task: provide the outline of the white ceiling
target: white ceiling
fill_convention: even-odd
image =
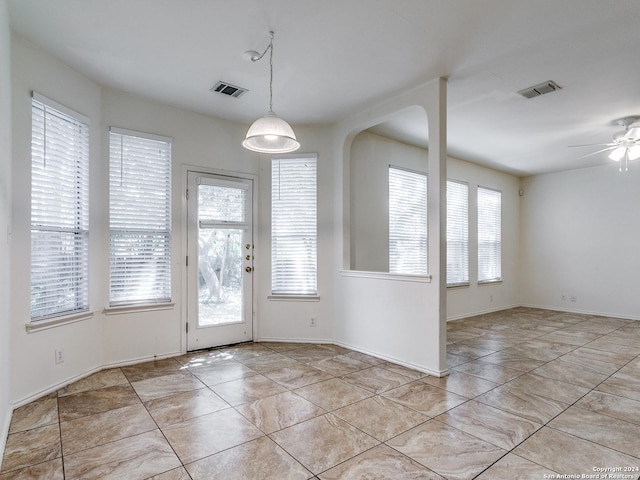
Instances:
[[[604,153],[581,158],[598,147],[567,147],[576,144],[607,143],[618,129],[613,120],[640,113],[640,1],[634,0],[180,0],[9,0],[12,29],[98,83],[209,115],[249,123],[268,110],[268,60],[252,64],[242,57],[243,50],[263,50],[268,44],[268,30],[276,31],[274,62],[274,111],[293,124],[323,124],[335,121],[398,92],[440,76],[448,77],[448,147],[451,155],[524,176],[609,163]],[[407,116],[380,127],[379,132],[419,144],[426,142],[424,125]],[[556,81],[563,89],[528,101],[515,92],[546,80]],[[239,100],[208,92],[218,79],[250,89]]]

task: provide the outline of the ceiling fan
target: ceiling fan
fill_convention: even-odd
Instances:
[[[581,158],[605,152],[610,151],[608,158],[612,160],[620,163],[619,171],[622,171],[624,162],[624,170],[628,171],[628,161],[640,158],[640,117],[634,116],[617,119],[614,123],[623,127],[623,130],[614,134],[611,143],[601,144],[573,145],[572,147],[593,146],[602,146],[606,148],[587,154]]]

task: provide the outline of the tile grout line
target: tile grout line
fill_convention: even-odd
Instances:
[[[581,345],[565,344],[562,342],[557,342],[551,341],[551,343],[558,343],[573,347],[572,349],[540,365],[529,371],[521,373],[515,377],[505,382],[500,383],[488,390],[471,397],[467,397],[466,395],[461,395],[465,400],[465,401],[448,409],[444,410],[441,414],[447,412],[463,405],[467,404],[473,400],[477,402],[476,398],[499,388],[505,386],[527,374],[535,375],[548,380],[561,383],[565,383],[568,385],[573,385],[588,390],[583,394],[579,396],[570,403],[558,413],[551,417],[541,424],[541,427],[525,438],[506,452],[506,453],[498,458],[476,475],[481,475],[507,455],[512,454],[530,461],[532,461],[512,452],[521,445],[537,433],[541,431],[545,428],[551,429],[581,440],[591,443],[599,447],[609,449],[624,455],[630,455],[616,449],[585,438],[583,438],[577,435],[560,430],[549,425],[554,420],[566,412],[570,408],[574,407],[583,410],[593,412],[589,409],[576,405],[587,396],[594,392],[600,392],[596,389],[618,373],[630,364],[640,359],[640,355],[637,355],[629,360],[614,371],[606,376],[605,378],[595,385],[590,387],[585,387],[581,385],[577,385],[563,380],[559,380],[543,375],[532,373],[537,369],[542,368],[550,363],[551,363],[582,348],[589,348],[588,345],[601,339],[629,325],[629,323],[626,324],[620,325],[616,328],[606,333],[592,332],[598,334],[598,337]],[[403,432],[399,433],[383,442],[374,437],[377,444],[331,467],[324,471],[325,472],[330,469],[342,464],[354,458],[382,445],[385,445],[404,457],[408,458],[415,462],[412,458],[399,452],[387,444],[388,441],[400,435],[402,435],[413,429],[425,424],[431,420],[433,420],[449,427],[460,431],[467,435],[469,435],[486,443],[488,441],[469,433],[447,424],[440,420],[424,415],[428,418],[422,422]],[[295,390],[309,386],[316,385],[324,381],[337,380],[343,381],[356,388],[363,388],[358,385],[347,381],[342,377],[358,372],[365,371],[377,366],[392,373],[399,373],[385,367],[385,363],[383,361],[381,364],[375,365],[369,365],[342,375],[329,372],[324,372],[331,376],[331,378],[325,380],[321,380],[299,387],[290,387],[285,385],[279,384],[285,387],[286,391],[293,393],[303,398],[295,392]],[[333,416],[336,410],[350,406],[370,398],[388,398],[383,396],[384,393],[393,390],[397,388],[401,388],[412,383],[420,382],[440,390],[458,395],[458,394],[440,386],[433,385],[422,381],[429,376],[428,375],[415,379],[412,378],[407,382],[378,393],[369,391],[372,395],[362,400],[357,400],[332,410],[327,411],[320,416],[328,415],[330,412]],[[561,331],[568,328],[579,325],[590,320],[590,317],[581,322],[577,322],[552,331],[553,332],[546,332],[540,335],[517,341],[512,345],[481,356],[468,361],[461,364],[469,363],[478,361],[482,363],[486,363],[489,365],[494,365],[499,368],[501,364],[491,364],[482,361],[482,358],[507,349],[519,344],[522,343]],[[160,431],[164,438],[171,448],[174,454],[179,459],[175,450],[166,437],[163,430],[160,426],[147,407],[147,405],[143,402],[138,391],[134,388],[132,383],[128,376],[122,372],[122,371],[118,366],[118,369],[125,377],[129,386],[134,392],[138,401],[137,404],[142,404],[146,412],[152,419],[155,425]],[[62,437],[62,424],[61,407],[57,390],[55,395],[56,403],[56,409],[58,413],[58,419],[57,423],[58,427],[58,439],[60,446],[60,457],[55,458],[61,458],[63,470],[63,475],[66,478],[65,460],[63,452]],[[272,352],[281,354],[301,364],[317,370],[321,370],[310,364],[317,360],[310,360],[306,362],[298,360],[273,349],[267,346],[264,347]],[[192,378],[196,379],[204,385],[209,391],[218,396],[211,386],[203,382],[199,378],[192,370],[187,368],[187,370]],[[257,438],[262,438],[266,437],[273,441],[298,463],[301,463],[291,454],[274,440],[259,427],[255,426],[260,430],[263,435]],[[248,418],[244,417],[237,407],[252,402],[247,402],[234,406],[225,401],[225,403],[237,413],[248,421],[253,424]],[[627,423],[634,423],[606,414],[608,413],[601,413],[593,411],[595,413]],[[362,433],[371,437],[371,435],[352,424],[348,421],[343,419],[348,425]],[[507,330],[493,330],[487,329],[485,333],[475,338],[480,338],[486,335],[490,335],[493,333]],[[173,392],[158,398],[166,398],[185,392]],[[601,393],[623,398],[628,399],[630,398],[623,395],[609,394],[606,392],[601,392]],[[235,361],[251,370],[253,370],[242,362],[241,358],[233,360]],[[334,354],[326,359],[332,359],[343,354]],[[257,439],[254,439],[243,442],[235,446],[243,445]],[[486,325],[488,329],[493,325],[498,325],[497,321],[494,321],[494,323]],[[291,425],[292,426],[300,424],[308,420],[303,420]],[[268,398],[277,394],[272,394],[265,397],[261,397],[259,400],[263,398]],[[489,405],[489,406],[506,412],[499,407]],[[30,466],[38,465],[47,461],[45,461],[32,464]],[[545,468],[549,468],[536,462],[532,462]],[[475,377],[482,380],[492,381],[481,377]],[[176,359],[176,362],[184,366],[189,363],[183,364]],[[262,375],[269,379],[266,375],[256,372],[257,375]],[[78,418],[84,418],[93,414],[85,415]],[[410,407],[404,406],[414,411],[419,411]],[[235,447],[230,447],[221,451],[226,451]],[[186,469],[180,459],[181,467]],[[469,375],[475,376],[474,374],[470,374],[465,372],[460,372]],[[389,398],[389,401],[396,403],[393,399]],[[157,375],[160,376],[168,375],[169,373]],[[547,397],[540,396],[540,398],[547,399]],[[538,398],[539,395],[531,393]],[[16,471],[22,469],[19,466]],[[134,436],[130,434],[127,438]],[[484,403],[480,402],[480,404],[485,405]],[[153,379],[157,377],[149,377]],[[93,391],[97,389],[89,389]],[[118,407],[122,409],[126,407]],[[216,452],[214,455],[221,452]],[[426,465],[423,466],[428,469]],[[113,443],[113,441],[107,443]],[[432,471],[434,470],[430,469],[428,470]],[[282,431],[283,429],[277,430]],[[284,428],[289,428],[289,426]]]
[[[576,405],[576,403],[589,394],[594,391],[597,387],[603,383],[609,378],[633,361],[638,358],[640,358],[640,354],[629,361],[624,365],[617,370],[599,383],[595,386],[588,390],[585,394],[581,396],[566,408],[542,424],[541,428],[536,430],[510,449],[504,455],[497,459],[491,464],[489,465],[475,476],[473,477],[476,478],[489,469],[503,458],[510,454],[518,455],[513,452],[518,446],[522,444],[535,434],[541,430],[546,427],[554,429],[566,434],[569,433],[554,428],[548,425],[549,423],[559,416],[566,412],[568,409]],[[558,359],[567,354],[585,346],[586,345],[603,337],[608,334],[618,330],[618,329],[622,327],[618,327],[618,328],[606,334],[601,334],[598,338],[591,341],[586,344],[576,346],[576,347],[569,351],[559,356],[528,372],[526,372],[521,375],[501,384],[482,394],[478,395],[479,396],[506,385],[516,379],[522,376],[527,373],[530,373],[534,371],[538,368],[540,368]],[[588,441],[595,444],[605,448],[609,448],[618,452],[622,454],[629,455],[614,449],[600,444],[596,442],[592,442],[588,439],[584,439],[575,435],[568,434],[585,441]],[[506,349],[503,349],[477,358],[465,363],[471,363],[469,362],[477,361],[486,356],[496,353]],[[478,439],[482,441],[487,441],[470,433],[462,431],[462,432],[473,436]],[[452,408],[451,410],[467,403],[474,399],[470,399],[462,404]],[[532,462],[547,469],[551,470],[550,468],[539,464],[536,462]],[[563,329],[559,329],[548,333],[554,333]],[[562,383],[566,383],[571,384],[567,382],[563,382],[559,380],[551,379],[552,380],[558,381]],[[531,460],[524,458],[526,457],[520,457],[526,460],[531,461]],[[564,327],[565,328],[569,328],[572,326]],[[507,413],[511,413],[506,411],[501,409]],[[440,421],[434,418],[433,420]],[[496,445],[499,449],[501,447]],[[556,343],[562,343],[561,341]],[[543,378],[549,378],[548,376]],[[480,334],[480,339],[482,336]],[[538,336],[534,338],[539,338]],[[482,378],[481,376],[477,378]],[[610,418],[615,418],[614,416]],[[449,426],[455,428],[457,427]],[[544,334],[543,336],[548,335]],[[500,407],[493,407],[496,408]],[[578,323],[584,323],[580,322]],[[578,324],[573,324],[576,325]],[[509,348],[511,347],[506,347]],[[527,358],[529,357],[524,357]],[[465,373],[467,372],[462,372]],[[546,397],[541,397],[544,398]],[[579,408],[581,407],[576,407]]]

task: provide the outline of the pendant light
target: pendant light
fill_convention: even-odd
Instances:
[[[244,52],[244,56],[253,62],[260,61],[269,50],[270,69],[269,112],[264,116],[254,121],[248,130],[245,139],[241,144],[247,149],[261,153],[285,153],[292,152],[298,149],[300,145],[291,126],[284,120],[278,117],[273,111],[273,45],[274,31],[269,31],[270,41],[269,45],[262,54],[252,50]]]

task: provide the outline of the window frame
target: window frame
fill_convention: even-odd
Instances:
[[[503,282],[502,271],[502,191],[498,189],[484,186],[478,185],[476,194],[477,206],[477,238],[478,276],[477,281],[478,285],[497,283]],[[499,210],[496,216],[495,210],[492,215],[493,220],[497,220],[498,224],[493,224],[494,234],[497,232],[497,238],[495,235],[492,244],[497,244],[497,249],[493,247],[494,253],[498,252],[494,257],[498,261],[491,267],[497,270],[498,275],[490,277],[481,277],[482,268],[481,263],[485,257],[481,255],[481,246],[482,238],[481,226],[483,218],[482,206],[480,200],[481,191],[492,192],[499,195]]]
[[[90,316],[89,254],[90,124],[88,117],[34,91],[31,102],[30,238],[30,319],[27,330]],[[40,245],[46,249],[53,248],[53,253],[64,255],[65,243],[62,237],[72,235],[71,269],[60,266],[65,264],[62,257],[51,263],[52,251],[46,251],[39,255],[35,237],[41,237]],[[73,298],[64,300],[60,293],[54,295],[63,305],[47,307],[44,300],[35,301],[36,291],[51,299],[51,286],[59,287],[66,284]],[[48,159],[51,164],[59,164],[53,176],[45,174]],[[57,274],[55,279],[37,281],[38,276],[47,277]],[[42,283],[44,290],[38,288]],[[74,198],[69,204],[68,198]]]
[[[286,154],[284,155],[275,155],[271,157],[271,225],[270,239],[271,245],[271,282],[269,299],[280,300],[319,300],[318,281],[318,154]],[[281,248],[285,249],[289,247],[281,240],[291,237],[279,231],[280,227],[286,230],[286,219],[281,216],[286,212],[295,212],[295,208],[304,209],[306,214],[313,213],[313,219],[305,223],[305,233],[301,234],[300,242],[293,244],[302,252],[296,261],[311,269],[311,273],[299,275],[294,281],[283,279],[291,269],[285,268],[284,257],[280,252]],[[305,192],[308,197],[306,203],[299,202],[278,204],[274,203],[277,188],[279,194],[285,186],[285,193],[294,193],[288,190],[292,185],[283,185],[280,168],[278,172],[278,180],[275,180],[276,166],[281,167],[283,162],[296,162],[294,161],[306,162],[313,161],[313,173],[312,177],[313,185]]]
[[[388,272],[394,275],[408,275],[429,276],[428,221],[428,177],[427,173],[395,165],[388,164],[388,249],[389,265]],[[422,232],[415,236],[416,226],[414,222],[411,231],[403,230],[392,231],[394,227],[392,224],[397,216],[392,211],[392,171],[396,171],[398,175],[414,176],[414,180],[418,177],[424,181],[424,192],[420,192],[425,200],[422,208],[413,209],[412,213],[424,213],[420,226],[423,231],[423,238],[419,238]],[[408,258],[403,257],[393,258],[393,254],[399,250],[392,244],[400,242],[403,240],[411,243],[418,242],[418,248],[421,249],[416,255],[415,251],[410,254]],[[412,271],[400,270],[403,263],[408,264],[412,266]],[[414,269],[418,264],[422,268]]]
[[[173,138],[111,126],[109,130],[109,308],[109,312],[143,308],[149,306],[166,307],[172,305],[172,175],[172,148]],[[146,162],[146,170],[160,171],[155,166],[166,161],[163,168],[167,171],[162,177],[162,188],[156,188],[153,192],[157,198],[164,198],[154,204],[144,203],[145,207],[154,208],[155,223],[164,223],[162,227],[148,225],[151,221],[142,227],[131,228],[132,221],[126,219],[127,214],[120,209],[114,209],[114,195],[117,191],[113,181],[114,162],[120,162],[120,172],[122,173],[125,163],[135,161],[131,158],[125,159],[123,150],[127,138],[132,146],[143,149],[157,147],[161,148],[158,158],[162,158],[162,162],[147,158],[145,153],[138,155],[137,162]],[[160,286],[155,295],[149,290],[150,295],[143,297],[137,289],[128,290],[125,285],[127,266],[135,257],[123,252],[123,247],[119,249],[119,262],[114,261],[116,257],[114,250],[118,248],[117,237],[132,236],[132,244],[139,246],[148,246],[160,247],[164,254],[152,255],[145,259],[145,267],[136,270],[146,275],[154,275],[160,279]],[[133,190],[147,184],[147,176],[141,177],[139,171],[132,178]],[[119,202],[130,200],[131,191],[123,191]],[[120,150],[112,151],[112,141],[118,141],[117,135],[120,139]],[[151,259],[157,262],[156,268],[148,268],[147,264]],[[117,286],[121,289],[121,294],[116,294]],[[127,167],[132,168],[131,163],[126,163]],[[137,235],[139,243],[134,242]],[[114,222],[121,224],[114,227]]]
[[[447,179],[447,230],[446,234],[447,238],[447,260],[446,287],[451,288],[465,286],[470,286],[469,257],[469,186],[468,182],[452,179]],[[449,262],[452,257],[449,250],[450,244],[450,236],[453,236],[450,229],[454,223],[450,220],[450,208],[452,204],[449,198],[449,184],[456,184],[466,186],[466,192],[464,217],[465,228],[462,234],[457,236],[462,237],[464,265],[461,267],[465,274],[464,279],[451,282],[449,280]]]

